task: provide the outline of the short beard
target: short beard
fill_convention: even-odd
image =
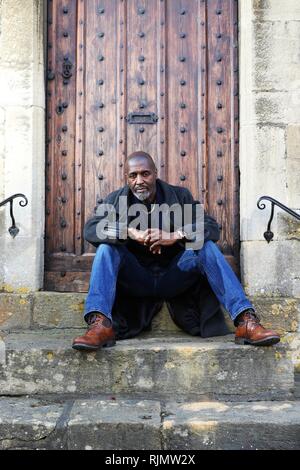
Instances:
[[[151,193],[149,192],[151,191],[147,191],[142,193],[137,192],[133,192],[134,196],[140,200],[140,201],[144,201],[148,199],[149,198]]]

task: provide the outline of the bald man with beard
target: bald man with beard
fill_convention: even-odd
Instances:
[[[204,213],[204,243],[200,249],[185,249],[186,243],[193,241],[195,220],[190,224],[179,227],[173,225],[170,231],[164,230],[160,220],[157,227],[151,227],[151,214],[154,206],[164,204],[178,204],[183,208],[188,203],[194,209],[201,204],[195,200],[187,188],[171,185],[158,178],[155,163],[149,154],[140,151],[130,154],[125,165],[126,185],[108,195],[105,202],[118,210],[121,196],[126,196],[129,208],[136,204],[141,204],[148,219],[148,227],[141,229],[128,225],[125,238],[121,237],[118,231],[112,229],[113,237],[99,237],[99,224],[104,216],[95,216],[86,223],[84,231],[84,238],[97,248],[93,263],[88,294],[85,304],[84,320],[89,324],[86,334],[74,339],[72,348],[82,351],[94,351],[102,347],[114,346],[116,339],[132,337],[144,329],[150,328],[152,318],[158,309],[152,306],[162,306],[156,302],[167,300],[171,306],[171,316],[177,325],[190,334],[204,336],[214,336],[228,333],[220,306],[226,309],[236,327],[235,340],[236,344],[247,344],[255,346],[264,346],[276,344],[281,340],[279,334],[262,326],[253,306],[247,297],[238,279],[216,244],[220,234],[217,222],[208,215]],[[195,298],[194,305],[199,304],[203,295],[202,313],[197,311],[197,307],[189,305],[191,295],[184,297],[187,292],[199,293],[200,299]],[[188,324],[186,310],[194,310],[193,324]],[[123,308],[118,299],[118,292],[123,294]],[[129,298],[136,301],[131,309]],[[196,287],[202,283],[204,287],[198,291]]]

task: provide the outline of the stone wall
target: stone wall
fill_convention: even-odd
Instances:
[[[17,199],[14,204],[14,212],[17,226],[21,230],[14,240],[8,232],[11,222],[9,214],[9,205],[0,208],[0,288],[7,291],[14,290],[21,292],[42,288],[43,269],[44,195],[44,173],[45,151],[44,123],[45,117],[44,64],[44,2],[37,0],[1,0],[0,5],[0,180],[0,201],[16,193],[24,193],[30,201],[26,208],[21,208]]]
[[[296,211],[300,209],[300,70],[299,66],[300,50],[300,3],[296,0],[243,0],[239,2],[240,18],[240,143],[241,199],[240,203],[241,217],[241,266],[245,288],[249,294],[266,294],[300,297],[300,223],[277,208],[271,230],[275,233],[274,240],[269,245],[264,239],[263,234],[266,229],[270,214],[270,204],[261,212],[256,205],[260,196],[267,195],[275,198]]]

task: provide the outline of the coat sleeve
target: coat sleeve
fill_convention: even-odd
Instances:
[[[216,243],[220,238],[220,231],[219,226],[217,222],[213,217],[209,215],[204,211],[204,242],[210,240]],[[201,205],[199,201],[194,199],[190,191],[186,188],[184,188],[185,192],[184,197],[184,204],[192,204],[192,224],[186,224],[181,228],[188,234],[196,231],[197,213],[196,209],[198,205]],[[192,239],[192,237],[188,239]]]
[[[99,230],[98,224],[107,216],[104,215],[95,215],[86,222],[83,230],[84,239],[96,247],[103,243],[107,244],[116,245],[127,244],[128,240],[126,235],[126,239],[120,238],[119,233],[120,226],[116,220],[116,230],[113,229],[105,233],[105,235],[99,237],[98,234],[104,234],[103,230]],[[103,214],[104,212],[104,208],[107,205],[111,205],[113,208],[117,196],[116,195],[117,192],[112,192],[114,193],[109,194],[99,208],[101,213],[101,208],[103,208]]]

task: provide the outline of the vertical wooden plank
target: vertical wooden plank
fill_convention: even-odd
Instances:
[[[153,113],[157,114],[157,86],[156,65],[158,60],[157,47],[158,28],[157,19],[156,0],[131,0],[127,5],[127,36],[128,40],[127,71],[127,113],[135,112],[144,113]],[[156,162],[157,160],[157,124],[131,124],[127,123],[127,151],[129,155],[132,151],[143,150],[151,154]]]
[[[75,52],[76,38],[76,2],[57,1],[50,4],[50,8],[54,29],[50,34],[52,41],[52,52],[49,58],[49,66],[56,76],[49,84],[48,90],[52,93],[51,104],[48,108],[48,131],[51,136],[48,151],[48,160],[50,164],[47,168],[47,178],[48,182],[47,193],[47,207],[50,213],[47,219],[46,229],[50,237],[47,241],[47,252],[74,253],[74,165],[75,113],[75,82],[76,56]],[[71,64],[71,75],[69,79],[63,76],[64,65],[68,60]]]
[[[233,129],[234,143],[234,150],[233,154],[234,166],[234,175],[233,186],[234,184],[232,195],[233,199],[234,217],[232,229],[233,235],[233,254],[235,269],[238,275],[240,274],[240,265],[239,261],[240,251],[240,223],[239,200],[239,188],[240,184],[239,177],[239,83],[238,79],[239,65],[238,60],[239,56],[238,41],[239,34],[238,33],[238,0],[233,0],[231,3],[231,11],[230,15],[231,19],[230,30],[231,34],[232,52],[232,62],[231,69],[233,98],[233,102],[231,114],[231,120]]]
[[[127,5],[126,7],[127,0],[120,0],[118,7],[118,13],[116,23],[116,29],[117,43],[120,47],[117,48],[116,72],[117,94],[117,109],[116,124],[117,138],[116,136],[118,152],[117,150],[116,179],[117,185],[121,187],[124,183],[124,167],[127,151],[127,127],[125,118],[126,114],[126,100],[127,94],[126,77],[127,61],[126,63],[127,53],[127,36],[126,34],[127,30],[126,26],[127,22]],[[113,191],[116,187],[112,187]]]
[[[199,130],[198,135],[203,137],[205,141],[204,145],[199,137],[198,139],[198,162],[199,188],[199,199],[204,206],[206,211],[208,208],[208,153],[207,151],[208,147],[207,122],[208,107],[207,92],[207,3],[202,0],[199,4],[198,33],[199,39],[201,45],[198,49],[198,65],[199,69],[198,78],[198,128]]]
[[[157,57],[156,66],[157,98],[156,97],[157,105],[157,113],[158,117],[156,137],[156,161],[159,177],[164,180],[166,179],[167,153],[168,146],[167,131],[168,122],[167,107],[167,98],[168,94],[166,76],[167,71],[166,68],[167,52],[168,48],[167,41],[167,33],[166,4],[166,0],[156,0],[157,4],[156,6],[157,16]]]
[[[120,125],[117,121],[118,113],[118,99],[116,62],[121,44],[117,44],[117,31],[120,27],[118,19],[118,0],[104,0],[100,2],[96,0],[90,0],[87,5],[86,38],[89,49],[86,55],[86,67],[85,74],[86,78],[85,109],[86,118],[85,127],[86,144],[85,149],[85,220],[93,215],[93,211],[114,188],[121,183],[118,179],[119,171],[117,167],[118,149],[117,137],[119,133],[118,129]],[[85,242],[85,252],[93,252],[94,248]]]
[[[85,76],[84,72],[85,68],[85,61],[87,44],[85,35],[86,29],[84,26],[86,22],[85,9],[87,3],[81,0],[77,4],[77,34],[76,49],[77,59],[75,99],[76,101],[76,120],[74,165],[75,179],[75,185],[74,189],[75,197],[75,215],[74,213],[75,227],[74,231],[75,239],[75,255],[81,255],[83,251],[83,239],[82,235],[84,223],[84,205],[83,200],[85,193],[84,179],[83,177],[85,166],[84,168],[85,124],[85,108],[84,104]]]
[[[232,12],[231,7],[232,1],[216,0],[209,1],[207,24],[208,36],[208,96],[210,112],[208,118],[208,129],[209,143],[208,147],[209,157],[208,167],[209,175],[208,202],[209,210],[216,218],[222,226],[222,235],[221,246],[224,254],[232,254],[234,227],[234,211],[232,194],[235,188],[235,181],[234,154],[232,117],[233,89],[232,76],[231,71],[233,66],[232,61]]]
[[[48,24],[47,33],[47,96],[46,123],[47,132],[46,143],[46,164],[45,187],[46,216],[45,221],[45,248],[46,256],[52,252],[54,248],[51,228],[54,224],[53,195],[54,178],[53,169],[55,162],[55,128],[53,116],[55,87],[55,67],[56,45],[56,29],[57,25],[56,18],[56,7],[57,3],[47,2],[47,20]]]
[[[198,138],[204,147],[205,143],[205,135],[199,135],[198,116],[198,80],[202,80],[199,76],[199,55],[200,39],[198,35],[199,3],[195,1],[172,0],[168,2],[168,132],[168,181],[173,184],[188,187],[197,198],[201,193],[199,178],[199,164],[201,165],[202,150],[199,156]]]

